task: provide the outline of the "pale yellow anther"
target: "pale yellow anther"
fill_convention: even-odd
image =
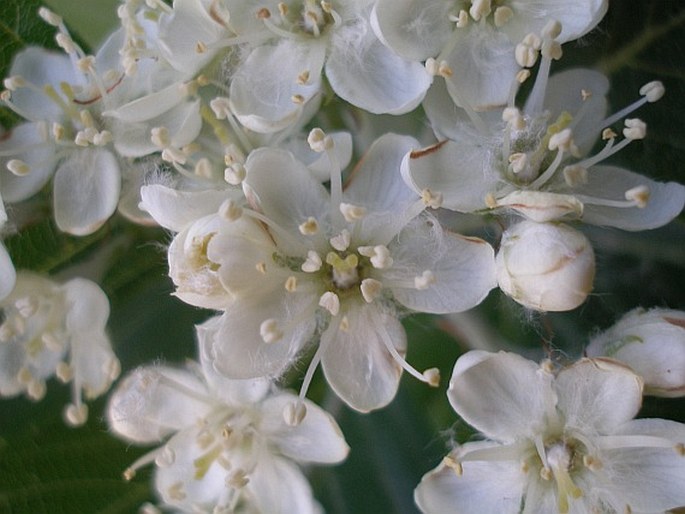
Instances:
[[[271,17],[271,13],[269,9],[265,8],[262,8],[257,11],[256,16],[259,19],[263,19],[261,20],[267,19]]]
[[[547,481],[551,480],[552,476],[552,474],[551,470],[547,467],[544,467],[540,469],[540,476],[543,480]]]
[[[296,277],[294,276],[289,276],[286,280],[284,286],[286,291],[291,292],[295,292],[297,289],[298,282]]]
[[[260,335],[263,341],[268,344],[274,343],[280,340],[284,336],[283,332],[279,329],[279,325],[277,320],[273,319],[267,319],[260,324]]]
[[[538,57],[538,50],[531,46],[524,43],[519,43],[515,48],[515,59],[518,65],[524,68],[529,68],[535,65]]]
[[[332,316],[336,316],[339,312],[340,308],[340,301],[338,295],[330,291],[328,291],[320,296],[318,306],[322,307],[328,311]]]
[[[14,90],[27,86],[24,78],[18,75],[17,75],[6,78],[3,82],[5,88],[11,91],[16,91]]]
[[[193,170],[195,175],[207,179],[211,179],[213,174],[213,167],[210,160],[204,156],[203,158],[199,159],[195,165]]]
[[[334,142],[332,138],[325,133],[322,129],[318,128],[313,128],[310,132],[307,138],[307,142],[312,150],[318,153],[324,152],[333,148]]]
[[[459,28],[465,28],[468,24],[470,19],[468,14],[467,11],[462,9],[459,13],[456,22],[456,27]]]
[[[53,137],[56,142],[64,141],[65,135],[66,130],[64,126],[59,123],[54,122],[51,127],[51,132]]]
[[[170,498],[175,501],[182,501],[186,498],[186,494],[184,490],[183,482],[178,481],[173,484],[167,489],[167,493]]]
[[[521,114],[520,110],[514,107],[508,107],[503,110],[502,115],[502,120],[508,123],[510,127],[516,130],[523,130],[526,126],[525,118]]]
[[[569,127],[556,133],[552,134],[549,140],[548,144],[548,148],[550,151],[559,150],[566,151],[570,151],[573,146],[573,137],[572,131]]]
[[[301,401],[297,401],[288,403],[284,409],[283,414],[284,420],[287,425],[293,427],[299,426],[305,417],[307,412],[306,405]]]
[[[594,472],[601,470],[603,466],[601,461],[597,458],[591,455],[583,455],[583,465],[589,469]]]
[[[255,269],[260,273],[264,276],[267,272],[267,266],[265,262],[261,261],[255,265]]]
[[[228,184],[233,185],[239,185],[245,180],[247,172],[244,166],[239,162],[235,162],[224,169],[224,179]]]
[[[201,54],[205,53],[208,49],[207,45],[203,42],[201,41],[197,41],[195,47],[195,51],[196,53]]]
[[[446,61],[442,61],[439,63],[438,70],[438,75],[447,78],[453,76],[453,72],[452,68],[448,65]]]
[[[414,287],[418,290],[425,290],[436,283],[436,278],[433,272],[429,270],[426,270],[419,276],[414,277]]]
[[[227,199],[219,206],[218,214],[224,219],[231,222],[235,221],[241,218],[243,214],[243,209],[231,199]]]
[[[200,74],[196,79],[196,81],[199,86],[204,87],[210,84],[211,82],[209,78],[205,75],[204,74]]]
[[[136,474],[135,470],[131,468],[127,468],[122,474],[123,477],[125,481],[130,481],[134,478]]]
[[[526,69],[524,69],[517,72],[516,77],[516,81],[520,84],[524,83],[531,75],[531,74],[530,70]]]
[[[685,457],[685,444],[681,443],[677,443],[674,448],[677,453],[681,456]]]
[[[510,166],[511,171],[515,174],[518,174],[525,170],[528,164],[528,156],[524,153],[515,153],[510,155],[508,159]]]
[[[84,110],[79,111],[79,117],[81,122],[85,127],[90,128],[94,128],[95,126],[95,121],[90,111],[84,109]]]
[[[325,0],[321,0],[320,5],[322,9],[324,12],[329,14],[331,13],[333,9],[333,4]]]
[[[72,379],[74,374],[73,370],[71,366],[65,362],[60,362],[56,367],[55,371],[56,377],[63,383],[68,383]]]
[[[34,380],[33,376],[28,368],[24,367],[22,367],[18,372],[16,377],[18,382],[21,384],[26,385],[30,383],[30,382]]]
[[[14,304],[15,307],[23,318],[28,318],[35,314],[38,310],[39,302],[35,297],[30,296],[26,296],[15,301]]]
[[[56,27],[60,26],[63,22],[62,17],[58,15],[49,9],[45,7],[41,7],[38,11],[38,15],[47,23],[52,26]]]
[[[244,470],[239,468],[232,472],[226,479],[226,483],[229,487],[239,489],[245,487],[249,482],[249,478]]]
[[[341,320],[339,325],[339,329],[343,332],[348,332],[349,330],[350,325],[349,320],[347,316],[343,316]]]
[[[638,208],[644,208],[646,207],[650,197],[650,192],[649,188],[645,185],[640,185],[626,191],[625,196],[626,200],[635,202]]]
[[[429,207],[437,209],[442,205],[443,201],[443,197],[442,193],[438,192],[434,192],[427,188],[422,190],[421,194],[421,198],[424,204]]]
[[[523,473],[528,473],[529,469],[530,471],[530,466],[528,462],[526,461],[522,461],[521,464],[520,468]]]
[[[362,255],[369,258],[373,267],[377,269],[383,269],[391,267],[394,262],[387,247],[383,245],[377,245],[375,246],[366,246],[358,247],[358,252]]]
[[[322,260],[317,251],[309,250],[305,262],[301,266],[301,270],[305,272],[310,273],[316,272],[320,270],[322,266]]]
[[[543,42],[541,49],[541,53],[544,57],[555,60],[559,60],[563,56],[563,52],[561,44],[558,41],[546,39]]]
[[[302,95],[298,94],[296,94],[291,96],[291,101],[296,104],[300,105],[304,104],[305,100],[305,99]]]
[[[367,278],[361,281],[360,288],[362,296],[367,303],[371,303],[382,294],[382,283],[379,281],[371,278]]]
[[[635,118],[633,119],[625,119],[625,127],[623,130],[623,134],[627,139],[636,140],[643,139],[646,135],[646,124],[640,119]]]
[[[230,102],[228,98],[219,96],[212,99],[209,104],[212,111],[215,117],[219,120],[226,119],[230,111]]]
[[[66,34],[60,32],[55,36],[55,40],[59,47],[63,49],[66,53],[71,54],[76,53],[76,46],[72,38]],[[81,64],[79,62],[77,65],[82,71],[86,71],[89,69],[88,65],[84,64],[84,68],[81,68]]]
[[[491,209],[498,207],[498,202],[494,194],[492,193],[487,193],[484,199],[484,202],[487,207]]]
[[[34,380],[29,383],[26,391],[29,398],[35,401],[41,400],[45,396],[46,392],[46,386],[45,382],[38,380]]]
[[[662,98],[665,92],[665,89],[662,82],[658,81],[652,81],[642,86],[639,91],[639,94],[646,97],[647,101],[651,103],[657,101]]]
[[[284,18],[288,15],[289,9],[287,5],[283,2],[279,2],[278,6],[279,14]]]
[[[438,387],[440,383],[440,372],[438,368],[434,367],[435,368],[430,368],[426,370],[422,374],[427,384],[432,387]]]
[[[340,211],[347,222],[352,222],[360,220],[365,216],[367,212],[364,207],[358,206],[352,204],[344,203],[340,203],[339,208]]]
[[[4,102],[9,102],[11,99],[11,91],[7,90],[3,90],[0,94],[0,100],[2,100]]]
[[[41,335],[41,341],[45,346],[49,350],[54,352],[62,350],[63,346],[63,342],[56,336],[50,332],[46,332]]]
[[[17,159],[12,159],[7,162],[6,166],[9,171],[14,175],[20,177],[28,175],[32,169],[24,161]]]
[[[472,0],[471,6],[469,10],[469,15],[476,21],[480,21],[481,17],[485,17],[489,15],[491,11],[491,0]]]
[[[494,15],[494,21],[496,27],[501,27],[506,24],[510,20],[511,20],[514,15],[513,11],[510,7],[506,6],[501,6],[496,8]]]
[[[586,184],[588,180],[588,170],[582,166],[576,165],[570,165],[563,168],[563,173],[564,179],[567,185],[571,187],[576,187],[580,185]]]
[[[617,135],[613,129],[609,128],[605,128],[602,132],[601,136],[602,140],[606,140],[613,139],[617,137]]]
[[[95,56],[86,56],[76,61],[77,68],[84,73],[93,71],[95,67]]]
[[[438,76],[439,72],[439,65],[435,58],[428,58],[425,63],[425,68],[429,75],[434,76]]]
[[[310,79],[310,71],[306,70],[298,74],[297,79],[296,81],[298,85],[305,85],[309,83]]]
[[[588,90],[584,89],[581,89],[581,98],[583,101],[587,101],[588,99],[592,97],[592,92]]]
[[[84,404],[76,405],[72,405],[68,405],[64,413],[65,418],[68,424],[75,427],[83,425],[87,421],[88,415],[88,407]]]
[[[553,375],[555,371],[555,367],[553,363],[550,359],[544,359],[540,364],[540,370],[549,375]]]
[[[169,131],[166,127],[155,127],[151,129],[151,142],[156,146],[160,148],[166,148],[171,144],[171,140],[170,136]]]
[[[463,476],[463,469],[462,464],[452,457],[448,455],[448,456],[444,457],[442,463],[447,467],[453,470],[457,476]]]
[[[310,217],[298,226],[299,232],[303,235],[313,235],[319,232],[319,226],[317,221],[314,217]]]
[[[349,247],[351,240],[351,233],[346,229],[342,229],[341,233],[331,238],[329,242],[333,248],[339,251],[345,251]]]

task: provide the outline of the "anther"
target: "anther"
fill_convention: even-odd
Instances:
[[[587,169],[581,166],[577,165],[570,165],[563,168],[563,173],[564,179],[567,185],[571,187],[575,187],[587,183],[588,179],[588,173]]]
[[[58,15],[49,9],[45,7],[41,7],[38,11],[38,15],[47,23],[55,27],[59,27],[63,22],[62,17]]]
[[[26,82],[24,78],[18,75],[6,78],[3,82],[4,87],[8,90],[13,91],[26,86]]]
[[[527,69],[523,69],[518,72],[517,73],[515,77],[517,82],[520,84],[524,83],[531,75],[531,71]]]
[[[340,301],[338,295],[332,292],[328,291],[320,296],[318,305],[322,307],[328,311],[332,316],[336,316],[339,312],[340,308]]]
[[[554,39],[558,38],[562,30],[562,26],[560,22],[556,20],[551,20],[542,28],[541,35],[545,38]]]
[[[572,136],[572,132],[570,128],[566,128],[552,135],[549,140],[548,147],[550,151],[558,150],[567,151],[571,150],[574,145]]]
[[[76,51],[76,46],[73,40],[70,36],[65,33],[59,32],[55,37],[56,42],[60,48],[61,48],[68,54],[74,54]],[[86,69],[81,71],[87,71],[88,67]]]
[[[73,369],[70,365],[65,362],[61,362],[56,366],[55,373],[58,379],[63,383],[67,383],[73,378],[74,374]]]
[[[470,8],[469,13],[475,21],[479,21],[482,17],[486,17],[490,14],[491,10],[491,0],[473,0]]]
[[[288,6],[283,2],[279,2],[278,7],[279,13],[284,19],[288,14],[289,9]]]
[[[319,229],[319,225],[316,219],[310,216],[305,222],[301,223],[298,227],[299,230],[302,235],[313,235],[317,233]]]
[[[243,209],[238,205],[231,199],[228,199],[223,202],[219,208],[218,212],[221,217],[226,220],[232,222],[240,219],[243,213]]]
[[[28,296],[19,299],[15,301],[14,305],[15,307],[23,318],[28,318],[35,314],[38,309],[39,301],[34,297]]]
[[[284,286],[286,291],[291,292],[295,292],[297,289],[297,278],[294,276],[289,276],[286,280]]]
[[[644,185],[640,185],[630,189],[625,192],[625,196],[626,200],[634,201],[638,208],[645,208],[648,202],[650,196],[650,192],[648,187]]]
[[[305,100],[305,99],[302,95],[298,94],[296,94],[291,96],[291,101],[296,104],[300,105],[304,104]]]
[[[528,156],[524,153],[515,153],[510,155],[508,159],[510,166],[511,170],[514,174],[518,174],[525,170],[527,166],[528,162]]]
[[[581,98],[583,101],[587,101],[588,99],[592,97],[592,92],[588,90],[584,89],[581,89]]]
[[[310,79],[310,71],[306,70],[298,74],[297,78],[296,83],[303,86],[309,83]]]
[[[122,474],[123,478],[127,481],[131,481],[135,476],[136,475],[136,471],[135,470],[131,468],[127,468]]]
[[[265,343],[270,344],[276,342],[282,338],[284,334],[278,327],[278,321],[274,319],[267,319],[260,324],[260,335],[262,339]]]
[[[205,157],[199,159],[195,165],[193,170],[195,175],[207,179],[211,179],[213,167],[209,159]]]
[[[627,138],[633,140],[643,139],[646,135],[646,124],[640,119],[635,118],[633,119],[625,119],[625,127],[627,127],[623,129],[623,135]]]
[[[246,177],[246,170],[244,166],[240,162],[235,162],[224,169],[224,179],[228,184],[233,185],[239,185],[243,182]]]
[[[195,52],[199,54],[202,54],[206,52],[208,48],[206,44],[201,41],[197,41],[195,47]]]
[[[27,393],[30,399],[36,401],[41,400],[45,396],[46,390],[46,386],[44,382],[39,380],[32,380],[28,385],[27,389]]]
[[[6,166],[9,171],[16,176],[20,177],[28,175],[32,169],[24,161],[17,159],[12,159],[7,162]]]
[[[596,472],[602,469],[603,465],[599,459],[590,455],[583,455],[583,465],[592,471]]]
[[[214,97],[210,102],[210,107],[215,116],[219,120],[226,119],[230,110],[230,103],[228,98],[224,97]]]
[[[662,82],[658,81],[652,81],[642,86],[639,91],[640,95],[644,96],[649,103],[655,102],[662,98],[665,92],[665,89]]]
[[[552,40],[545,40],[542,45],[541,52],[543,57],[555,60],[560,60],[563,54],[561,45],[558,41]]]
[[[267,270],[267,268],[266,263],[262,262],[258,262],[255,266],[256,270],[260,273],[264,275],[266,274]]]
[[[333,248],[339,251],[345,251],[349,246],[351,241],[351,237],[350,232],[346,229],[342,229],[341,233],[331,238],[329,242]]]
[[[307,259],[305,261],[301,266],[301,270],[305,272],[310,273],[316,272],[320,270],[322,266],[322,259],[316,251],[310,250],[307,255]]]
[[[236,469],[226,480],[226,484],[230,487],[238,489],[245,487],[249,482],[249,478],[246,473],[243,469]]]
[[[440,383],[440,372],[438,368],[434,367],[428,369],[423,372],[423,376],[427,384],[432,387],[438,387]]]
[[[506,6],[501,6],[496,8],[494,15],[494,22],[496,27],[501,27],[507,23],[514,15],[514,13],[512,9]]]
[[[602,132],[601,136],[602,140],[607,140],[614,139],[618,136],[617,135],[611,128],[605,128]]]
[[[90,55],[91,56],[86,56],[78,60],[76,64],[77,68],[84,73],[89,72],[93,70],[95,65],[95,60],[94,56]]]
[[[677,453],[681,456],[685,457],[685,444],[681,443],[677,443],[674,448]]]
[[[447,456],[443,458],[443,464],[447,467],[453,470],[457,476],[463,476],[463,469],[462,464],[452,457],[451,456]]]
[[[343,332],[348,332],[349,330],[350,325],[349,320],[347,316],[343,316],[341,320],[339,325],[339,329]]]
[[[459,28],[463,28],[467,26],[469,22],[469,17],[467,11],[462,9],[459,13],[456,20],[456,27]]]
[[[67,407],[64,413],[65,419],[70,425],[75,427],[83,425],[87,421],[88,413],[88,409],[86,405],[82,404],[77,406],[72,404]]]
[[[66,131],[64,126],[59,123],[55,122],[52,125],[51,130],[53,137],[56,142],[63,141],[65,137],[65,133]]]
[[[436,278],[432,271],[426,269],[421,275],[414,278],[414,285],[417,290],[426,290],[432,285],[436,283]]]
[[[375,299],[379,297],[382,291],[382,283],[379,281],[371,278],[367,278],[361,281],[360,288],[361,292],[364,299],[367,303],[372,303]]]
[[[513,129],[518,130],[523,130],[526,126],[524,117],[521,114],[520,110],[515,107],[506,107],[502,113],[502,120],[508,123]]]
[[[155,127],[151,129],[151,142],[156,146],[160,148],[165,148],[169,146],[171,142],[169,131],[166,127]]]
[[[325,152],[327,150],[332,149],[334,144],[332,138],[325,133],[322,129],[318,128],[313,128],[310,132],[307,138],[307,141],[311,149],[316,152],[319,153]]]
[[[346,203],[341,203],[339,207],[340,211],[347,222],[353,222],[361,219],[365,216],[367,211],[364,207],[354,205]]]
[[[300,401],[295,401],[287,404],[283,412],[285,423],[289,426],[293,427],[298,426],[302,422],[306,415],[307,411],[306,407],[304,403]]]
[[[429,207],[437,209],[442,206],[443,200],[443,196],[441,192],[435,193],[427,188],[422,190],[421,194],[421,198],[425,205]]]
[[[184,491],[182,482],[178,481],[170,486],[167,490],[168,495],[172,500],[177,501],[181,501],[186,498],[186,494]]]

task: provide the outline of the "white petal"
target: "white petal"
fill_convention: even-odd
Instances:
[[[254,471],[250,476],[248,487],[252,493],[254,503],[258,512],[273,514],[316,514],[320,512],[319,507],[313,497],[310,485],[299,468],[287,460],[276,457],[262,458]]]
[[[530,32],[539,34],[549,20],[558,20],[563,28],[558,41],[562,43],[578,38],[593,29],[606,13],[608,6],[608,0],[584,0],[576,1],[570,4],[563,0],[528,0],[516,4],[515,15],[500,29],[508,34],[512,42],[517,43]]]
[[[397,301],[415,311],[442,314],[467,310],[479,304],[496,285],[494,250],[489,244],[479,238],[470,238],[443,231],[426,220],[418,220],[412,227],[402,232],[398,237],[398,243],[391,246],[392,255],[395,262],[388,272],[383,274],[383,278],[394,278],[412,283],[415,277],[428,270],[434,275],[435,283],[422,290],[411,287],[393,287],[392,291]]]
[[[270,148],[262,148],[251,152],[245,164],[248,171],[243,187],[248,200],[256,205],[266,216],[275,221],[295,238],[300,237],[298,226],[312,216],[321,225],[326,225],[330,207],[330,196],[322,184],[315,179],[306,167],[287,152]],[[306,255],[305,240],[295,245],[287,240],[280,238],[278,234],[274,233],[280,249],[289,255]]]
[[[663,183],[654,181],[648,178],[624,169],[612,166],[594,166],[588,171],[588,183],[576,188],[571,192],[602,199],[625,201],[625,192],[635,187],[646,186],[649,190],[649,199],[645,208],[633,207],[624,208],[610,207],[586,203],[582,220],[587,223],[605,226],[609,226],[631,231],[646,230],[660,227],[668,223],[682,211],[685,204],[685,186],[674,182]]]
[[[279,376],[284,370],[292,364],[313,335],[316,322],[309,299],[283,298],[279,291],[265,298],[260,298],[255,301],[243,301],[232,304],[221,317],[211,319],[198,328],[200,347],[216,370],[229,378],[236,379]],[[260,328],[263,322],[274,319],[283,332],[282,338],[267,344],[260,334]],[[295,324],[287,324],[294,317],[310,311],[312,315]]]
[[[54,187],[55,220],[59,229],[74,235],[87,235],[97,230],[115,211],[118,203],[120,186],[120,172],[117,160],[109,151],[98,149],[85,149],[73,152],[68,159],[59,166],[55,174]]]
[[[454,23],[447,16],[451,7],[450,3],[437,0],[431,0],[420,2],[409,0],[378,0],[375,5],[371,17],[373,28],[377,35],[385,44],[404,57],[416,61],[422,61],[429,57],[436,57],[447,41],[454,27]]]
[[[685,443],[685,425],[671,421],[658,419],[641,419],[632,421],[619,428],[615,435],[660,437],[673,441],[674,447],[660,448],[619,448],[607,451],[606,458],[610,467],[607,473],[612,482],[612,492],[618,506],[630,505],[634,512],[646,512],[653,513],[677,508],[685,505],[685,458],[675,449],[675,445]]]
[[[289,150],[298,160],[305,164],[318,180],[324,183],[330,180],[330,161],[327,154],[314,152],[304,138],[294,137],[287,140],[282,148]],[[353,146],[352,137],[349,132],[332,132],[326,134],[332,138],[334,143],[333,152],[341,169],[345,169],[349,164],[352,158]]]
[[[159,184],[154,184],[142,187],[140,192],[142,200],[140,208],[149,212],[158,224],[172,231],[179,232],[191,223],[203,217],[216,213],[223,202],[229,197],[230,193],[225,190],[182,191]]]
[[[19,177],[10,172],[6,167],[7,159],[0,159],[0,186],[4,200],[9,203],[19,202],[32,196],[40,190],[49,180],[54,170],[57,158],[55,146],[46,140],[45,127],[39,123],[25,123],[14,127],[10,133],[6,135],[0,143],[0,151],[16,151],[12,158],[21,160],[29,166],[30,172],[26,175]],[[28,149],[24,151],[20,151],[24,147]]]
[[[411,202],[417,200],[417,195],[401,181],[400,172],[400,165],[405,154],[410,151],[419,147],[418,141],[412,137],[393,134],[386,134],[375,141],[363,157],[348,180],[344,193],[346,202],[363,207],[370,211],[399,213]]]
[[[174,83],[160,90],[134,100],[113,110],[103,112],[103,116],[110,116],[128,123],[136,123],[150,120],[157,117],[173,108],[186,98],[186,93],[179,83]]]
[[[552,408],[555,398],[551,385],[551,376],[541,370],[537,364],[515,354],[501,352],[486,358],[473,359],[468,357],[470,366],[466,368],[457,361],[450,383],[447,395],[452,407],[464,420],[487,436],[502,441],[512,441],[519,437],[532,437]]]
[[[642,380],[628,367],[610,359],[583,359],[560,371],[557,376],[554,385],[558,398],[558,408],[565,416],[566,426],[587,432],[611,433],[615,428],[635,417],[641,405],[642,399]]]
[[[457,31],[453,50],[447,57],[446,61],[454,73],[448,83],[448,90],[458,105],[462,104],[459,97],[476,111],[490,109],[505,106],[516,74],[519,68],[514,55],[514,45],[508,37],[487,24],[471,24]]]
[[[383,313],[373,305],[355,305],[339,314],[347,316],[348,327],[345,331],[339,328],[340,322],[338,318],[334,319],[321,338],[323,349],[321,362],[326,380],[339,397],[352,408],[361,412],[366,412],[386,406],[394,397],[398,387],[402,369],[390,354],[383,341],[386,337],[402,356],[406,350],[406,335],[401,325],[395,318]]]
[[[402,162],[401,169],[404,181],[419,193],[426,188],[443,195],[443,207],[461,212],[472,212],[486,207],[485,200],[486,195],[494,191],[501,178],[489,165],[489,150],[466,142],[444,141],[433,146],[408,153]]]
[[[422,63],[406,60],[385,47],[376,37],[370,29],[359,23],[337,30],[332,39],[333,46],[326,64],[326,75],[333,89],[337,95],[354,105],[375,114],[401,114],[411,111],[420,104],[432,80]]]
[[[415,491],[414,499],[424,514],[472,514],[476,513],[491,514],[519,514],[522,496],[527,476],[522,472],[519,461],[494,462],[478,461],[467,461],[462,464],[463,473],[460,477],[454,470],[442,464],[432,471],[425,475]],[[461,447],[466,451],[472,443],[468,443]]]
[[[210,411],[211,406],[200,398],[209,398],[205,385],[195,376],[186,370],[179,370],[163,366],[139,367],[124,378],[118,385],[110,398],[107,410],[107,417],[110,428],[119,435],[129,440],[137,442],[155,442],[176,431],[192,425]]]
[[[37,47],[27,47],[16,55],[10,71],[10,76],[17,75],[41,88],[45,85],[52,85],[58,92],[60,82],[76,84],[83,80],[83,76],[77,76],[67,55],[60,52],[50,51]],[[12,92],[12,102],[20,108],[30,121],[46,120],[51,121],[60,121],[64,118],[65,114],[58,104],[39,91],[25,87]]]
[[[283,412],[288,405],[298,401],[298,397],[291,394],[283,393],[265,400],[261,406],[262,416],[261,428],[264,433],[283,455],[297,461],[302,462],[334,463],[342,461],[347,456],[349,449],[339,427],[332,416],[312,402],[305,400],[306,414],[301,423],[294,427],[286,424],[284,419]]]
[[[310,100],[320,89],[320,77],[326,49],[318,43],[310,44],[284,39],[275,45],[262,45],[253,50],[239,67],[232,79],[230,89],[230,97],[233,111],[240,122],[250,129],[262,133],[271,133],[282,129],[296,121],[302,108],[300,103],[293,100],[296,95],[300,95],[303,102]],[[298,76],[306,71],[310,77],[309,82],[303,85],[298,84]]]
[[[16,279],[16,274],[14,266],[10,257],[4,245],[0,241],[0,301],[10,294],[14,287]]]

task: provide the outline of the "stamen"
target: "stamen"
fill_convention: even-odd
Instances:
[[[414,287],[418,290],[426,290],[432,285],[436,283],[436,278],[432,271],[426,269],[421,275],[414,278]]]
[[[382,291],[383,284],[379,281],[371,278],[367,278],[361,281],[360,288],[361,292],[364,299],[367,303],[371,303],[377,298],[381,295]]]
[[[305,404],[301,401],[288,403],[284,409],[283,413],[284,419],[287,425],[293,427],[297,426],[302,422],[306,415],[307,411]]]
[[[223,202],[219,208],[218,212],[221,217],[227,221],[232,222],[237,220],[241,218],[244,210],[231,199],[228,199]]]
[[[21,177],[28,175],[32,169],[24,161],[17,159],[12,159],[7,162],[6,166],[9,171],[16,176]]]
[[[665,92],[663,84],[657,80],[644,85],[639,91],[639,93],[642,97],[631,104],[602,121],[601,125],[607,126],[612,124],[618,120],[623,118],[645,104],[657,101],[662,97]]]
[[[514,16],[514,12],[510,7],[506,6],[501,6],[496,8],[494,15],[494,20],[495,26],[499,28],[503,26]]]
[[[65,419],[67,423],[74,427],[80,426],[84,424],[87,420],[88,414],[88,409],[87,405],[83,404],[78,405],[70,404],[66,409],[64,413]]]
[[[406,361],[399,353],[395,347],[394,343],[383,324],[377,324],[376,327],[386,348],[396,362],[408,373],[422,382],[432,385],[432,381],[434,381],[433,371],[429,370],[428,377],[419,372]]]
[[[357,249],[360,255],[368,257],[373,267],[377,269],[385,269],[391,267],[394,262],[387,247],[383,245],[378,245],[374,246],[362,246]]]
[[[322,307],[328,311],[332,316],[337,316],[340,310],[340,301],[338,295],[330,291],[327,291],[320,297],[318,305]]]
[[[235,162],[224,169],[224,179],[228,184],[236,186],[240,185],[245,180],[247,172],[243,164],[239,162]]]
[[[345,203],[340,203],[339,207],[340,211],[347,222],[353,222],[357,221],[361,219],[365,216],[367,211],[364,207],[356,206],[351,204]]]
[[[323,263],[321,258],[317,252],[313,250],[309,250],[307,255],[307,259],[305,261],[301,266],[301,270],[308,273],[313,273],[319,271],[321,268]]]
[[[295,292],[297,289],[297,278],[294,276],[289,276],[286,280],[286,281],[284,286],[286,291],[291,292]]]
[[[279,329],[279,325],[277,320],[273,319],[267,319],[260,324],[260,335],[262,339],[265,343],[270,344],[279,341],[284,336],[283,332]]]
[[[299,225],[298,228],[301,234],[306,235],[313,235],[317,233],[319,229],[318,223],[316,219],[312,217],[308,217],[306,221]]]
[[[343,229],[339,234],[331,238],[329,242],[333,248],[341,252],[347,250],[351,242],[351,234],[347,229]]]

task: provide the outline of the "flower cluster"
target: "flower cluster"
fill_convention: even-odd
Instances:
[[[552,70],[562,58],[562,45],[592,31],[607,11],[608,0],[288,0],[173,0],[124,0],[118,7],[119,27],[92,54],[75,41],[61,17],[44,7],[38,15],[55,30],[59,52],[29,45],[14,57],[0,102],[22,119],[0,138],[0,237],[22,229],[27,220],[16,213],[32,199],[50,197],[55,228],[73,237],[95,234],[117,213],[128,223],[163,227],[172,240],[166,249],[173,294],[186,304],[214,312],[196,330],[198,361],[179,367],[156,364],[130,370],[111,396],[105,415],[113,433],[131,443],[160,445],[123,472],[129,481],[145,465],[154,465],[154,485],[161,509],[193,513],[317,513],[321,509],[299,464],[334,464],[346,458],[348,447],[334,419],[307,397],[318,368],[337,399],[361,414],[385,407],[395,398],[403,371],[433,388],[440,385],[439,364],[420,372],[406,359],[410,342],[401,319],[415,313],[446,315],[474,309],[496,288],[530,312],[569,311],[583,305],[594,286],[596,256],[583,223],[635,232],[664,226],[680,214],[685,204],[685,186],[657,181],[610,163],[616,152],[647,137],[647,125],[631,113],[662,98],[666,88],[657,80],[642,85],[634,103],[609,115],[609,80],[601,72],[582,68]],[[415,501],[425,513],[517,513],[654,512],[685,506],[685,426],[665,420],[635,420],[644,392],[673,397],[685,392],[685,315],[678,310],[633,310],[611,328],[595,336],[574,364],[534,363],[512,353],[466,352],[455,364],[447,395],[457,414],[487,438],[457,446],[416,488]],[[59,286],[45,277],[14,269],[10,253],[0,244],[0,394],[41,398],[51,375],[73,384],[74,397],[64,416],[72,426],[87,421],[81,391],[89,398],[105,393],[120,372],[104,330],[110,308],[104,295],[91,281],[76,278]],[[407,135],[394,120],[421,107],[429,122]],[[299,395],[282,388],[302,368]]]

